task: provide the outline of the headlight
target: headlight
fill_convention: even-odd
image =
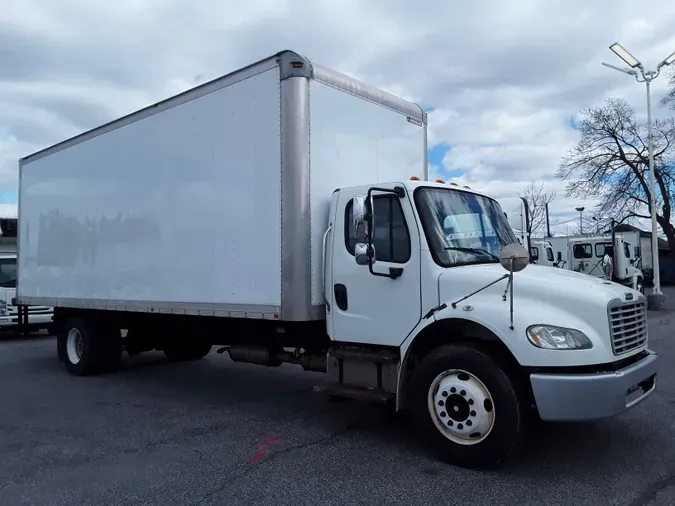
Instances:
[[[0,316],[5,316],[8,314],[7,305],[6,301],[4,300],[0,300]]]
[[[534,346],[545,349],[581,350],[586,349],[591,349],[593,346],[589,338],[583,333],[577,330],[545,325],[535,325],[527,329],[526,334],[528,339]]]

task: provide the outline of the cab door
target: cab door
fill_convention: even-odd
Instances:
[[[358,265],[355,258],[355,247],[357,242],[363,242],[363,230],[354,230],[353,205],[355,195],[366,195],[368,188],[340,190],[337,199],[332,256],[332,284],[329,288],[331,303],[332,333],[331,338],[337,341],[367,343],[383,345],[400,345],[421,319],[420,252],[420,238],[412,205],[407,190],[403,199],[392,193],[373,192],[374,217],[373,240],[375,259],[371,273],[368,265]],[[394,185],[380,185],[377,187],[393,189]],[[392,271],[396,277],[387,277]]]

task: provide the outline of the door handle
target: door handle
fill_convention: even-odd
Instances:
[[[339,309],[343,311],[347,311],[348,307],[348,300],[347,289],[345,285],[341,284],[335,284],[334,287],[335,302]]]

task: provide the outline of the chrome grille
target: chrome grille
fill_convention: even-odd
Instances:
[[[609,307],[609,318],[610,334],[614,355],[620,355],[629,352],[646,344],[647,340],[647,323],[646,306],[644,302],[638,302]]]

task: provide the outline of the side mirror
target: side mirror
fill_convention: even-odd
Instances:
[[[353,198],[353,229],[357,235],[359,232],[359,227],[363,227],[366,240],[369,233],[368,213],[367,196],[363,195],[358,195]]]
[[[362,243],[357,243],[355,246],[355,260],[358,265],[363,266],[371,264],[375,264],[376,260],[375,255],[375,247],[372,245],[369,252],[368,244]]]
[[[353,198],[353,227],[357,240],[355,247],[355,261],[359,266],[371,265],[375,263],[375,254],[374,245],[369,252],[368,241],[371,228],[370,224],[372,215],[370,209],[373,207],[368,205],[368,198],[364,195],[358,195]]]

